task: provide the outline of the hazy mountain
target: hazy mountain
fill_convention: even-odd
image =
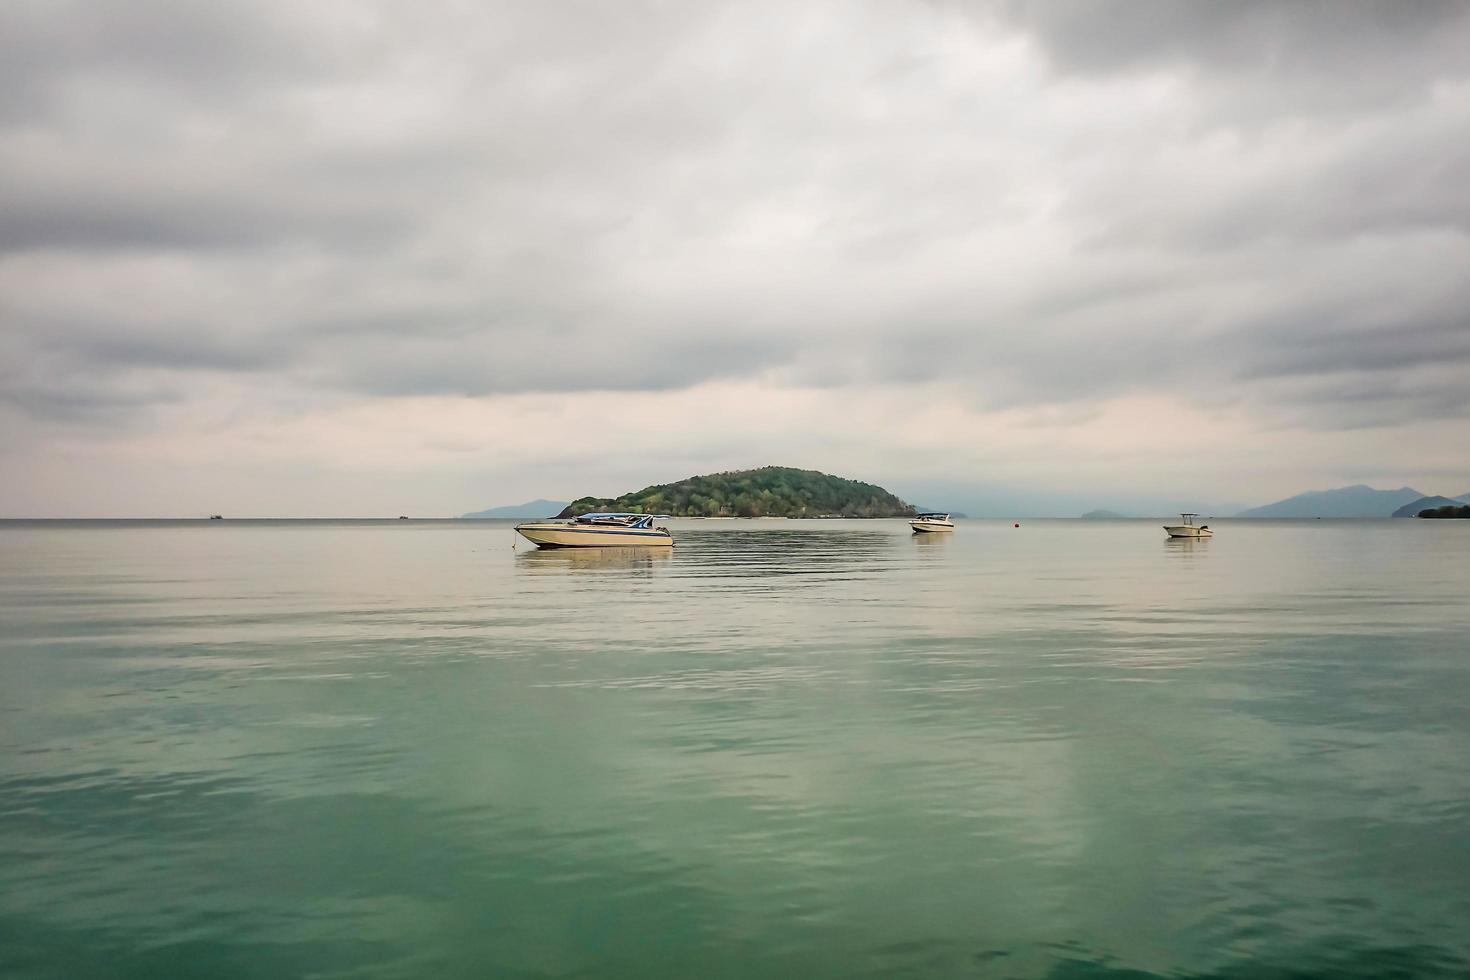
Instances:
[[[1362,484],[1330,490],[1306,492],[1274,503],[1246,510],[1234,515],[1241,518],[1384,518],[1392,516],[1395,510],[1402,506],[1425,496],[1422,492],[1408,487],[1402,487],[1396,490],[1378,490]]]
[[[1135,491],[1103,490],[1085,487],[1073,489],[1063,483],[1049,487],[974,483],[958,481],[924,480],[908,481],[901,477],[884,484],[905,500],[941,501],[978,519],[1073,518],[1097,507],[1098,497],[1105,497],[1124,515],[1175,515],[1186,510],[1208,515],[1230,515],[1251,504],[1248,499],[1206,499],[1173,493],[1158,493],[1143,487]]]
[[[1420,498],[1396,509],[1391,516],[1397,518],[1409,518],[1416,517],[1422,510],[1431,509],[1447,506],[1458,506],[1466,502],[1460,499],[1433,495]]]
[[[932,513],[942,513],[947,514],[953,519],[967,519],[968,515],[966,513],[940,507],[929,507],[916,504],[912,505],[919,514]]]
[[[481,511],[463,514],[462,518],[473,519],[530,519],[551,517],[557,514],[567,506],[567,502],[562,502],[540,499],[521,504],[496,507]]]
[[[1081,515],[1080,519],[1085,520],[1111,520],[1124,519],[1125,515],[1119,513],[1111,510],[1103,509],[1096,509]]]

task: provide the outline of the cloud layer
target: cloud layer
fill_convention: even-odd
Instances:
[[[869,477],[1066,479],[1051,466],[997,463],[1019,418],[1047,419],[1101,448],[1085,479],[1127,483],[1107,461],[1157,444],[1128,406],[1151,404],[1232,438],[1219,458],[1247,459],[1264,434],[1310,466],[1255,473],[1225,498],[1250,502],[1297,479],[1348,480],[1426,431],[1465,442],[1470,414],[1470,6],[1449,4],[814,4],[197,4],[20,2],[0,8],[0,439],[14,480],[5,513],[38,513],[60,498],[83,511],[111,513],[105,491],[74,495],[75,459],[113,469],[135,509],[184,507],[163,478],[227,445],[233,459],[258,458],[260,480],[339,494],[348,481],[288,467],[259,446],[267,429],[342,447],[339,477],[365,466],[386,414],[413,414],[423,429],[393,436],[401,458],[421,460],[398,489],[457,511],[519,493],[555,495],[624,476],[594,463],[555,487],[509,476],[548,462],[529,447],[514,408],[539,397],[583,425],[593,404],[609,428],[649,424],[631,469],[679,477],[679,465],[814,461]],[[916,457],[906,423],[936,410],[953,426],[950,452]],[[791,408],[784,425],[726,411],[721,392]],[[483,422],[470,451],[435,450],[463,416]],[[1173,477],[1183,491],[1219,485],[1222,463]],[[872,431],[850,446],[823,425],[861,415]],[[1430,456],[1404,459],[1401,484],[1441,465]],[[452,472],[501,485],[470,496]]]

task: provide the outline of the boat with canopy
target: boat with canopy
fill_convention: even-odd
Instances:
[[[568,520],[537,521],[515,525],[516,532],[539,547],[546,548],[672,547],[672,535],[666,527],[657,527],[654,522],[667,519],[667,515],[606,512],[595,512],[581,515]]]
[[[1204,538],[1213,536],[1213,531],[1206,525],[1195,525],[1192,520],[1200,515],[1193,513],[1181,513],[1181,523],[1177,525],[1165,525],[1164,528],[1171,538]]]

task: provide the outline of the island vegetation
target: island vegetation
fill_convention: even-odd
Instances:
[[[1446,505],[1440,507],[1424,509],[1417,514],[1418,518],[1435,519],[1470,519],[1470,505]]]
[[[786,517],[791,518],[836,517],[859,518],[912,517],[917,513],[913,507],[881,487],[814,471],[787,467],[769,466],[761,468],[696,476],[670,484],[652,486],[614,498],[581,497],[568,505],[560,516],[569,517],[596,511],[619,511],[663,514],[682,517]]]

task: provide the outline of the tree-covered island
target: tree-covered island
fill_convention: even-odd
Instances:
[[[568,517],[599,511],[653,513],[684,517],[839,517],[860,518],[913,517],[916,509],[881,487],[813,471],[787,467],[769,466],[756,469],[695,476],[670,484],[652,486],[614,498],[581,497],[568,505],[559,516]]]
[[[1434,519],[1470,519],[1470,505],[1460,506],[1446,505],[1422,510],[1417,514],[1417,518]]]

